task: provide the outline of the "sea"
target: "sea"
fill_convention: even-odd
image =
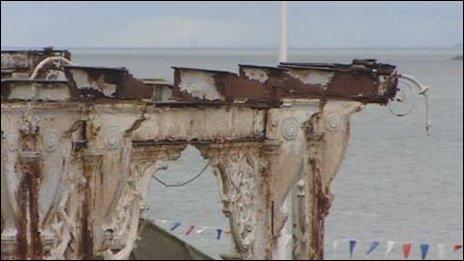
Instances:
[[[427,258],[436,259],[443,255],[447,259],[463,259],[462,251],[453,251],[453,245],[463,242],[463,61],[451,58],[462,53],[462,48],[435,49],[289,49],[290,62],[325,62],[350,63],[353,59],[374,58],[380,62],[394,64],[400,73],[411,75],[429,87],[430,116],[432,125],[428,134],[425,130],[426,109],[423,97],[409,89],[409,95],[403,104],[394,103],[389,106],[368,105],[360,112],[352,116],[350,144],[341,168],[332,186],[332,192],[335,197],[330,213],[326,220],[325,259],[350,259],[349,240],[355,242],[351,259],[403,259],[403,243],[412,243],[411,259],[421,259],[420,244],[429,244]],[[151,181],[148,200],[151,209],[145,215],[168,230],[177,222],[181,224],[172,233],[215,258],[233,252],[233,244],[230,234],[224,233],[218,238],[217,229],[228,230],[228,221],[222,212],[217,180],[208,166],[205,173],[193,182],[181,188],[165,187],[155,180]],[[125,67],[137,78],[160,78],[173,82],[173,66],[181,66],[238,72],[237,64],[276,65],[276,49],[192,49],[158,48],[97,49],[73,48],[71,52],[75,63],[82,65]],[[177,183],[187,180],[200,172],[207,163],[195,148],[188,147],[177,162],[170,162],[168,170],[156,174],[158,178],[168,183]],[[368,256],[366,252],[373,241],[377,241],[381,244]],[[412,109],[409,115],[397,118],[390,111],[405,112]],[[386,256],[387,242],[394,242],[391,253]],[[186,231],[192,225],[196,226],[193,234],[185,235]],[[198,229],[204,229],[204,233],[196,233]]]

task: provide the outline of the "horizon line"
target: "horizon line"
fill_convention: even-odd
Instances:
[[[194,50],[199,49],[230,49],[249,50],[277,50],[279,47],[262,47],[250,46],[246,47],[220,46],[206,46],[202,47],[198,46],[193,47],[191,46],[167,47],[151,46],[60,46],[47,45],[43,46],[1,46],[1,49],[41,49],[51,47],[56,50],[61,49],[190,49]],[[452,46],[363,46],[357,47],[349,46],[341,47],[343,46],[335,47],[337,46],[327,47],[305,47],[297,46],[289,47],[288,50],[311,49],[378,49],[444,49],[451,49],[462,48],[462,44],[457,44]]]

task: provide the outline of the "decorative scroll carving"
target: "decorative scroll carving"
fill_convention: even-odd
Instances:
[[[108,149],[116,149],[120,147],[121,145],[123,133],[121,129],[119,127],[115,126],[111,126],[107,128],[106,128],[103,135],[103,140],[105,144]]]
[[[14,167],[12,163],[16,161],[14,151],[18,148],[16,147],[12,150],[9,140],[17,142],[12,135],[2,132],[1,141],[2,139],[1,148],[1,221],[1,237],[2,235],[1,256],[2,260],[11,258],[14,254],[15,250],[15,237],[17,233],[15,222],[15,215],[17,212],[15,201],[14,191],[16,190],[16,184],[19,183],[17,175],[7,175],[7,173],[14,173]]]
[[[292,117],[290,117],[283,120],[281,126],[283,127],[281,128],[282,136],[287,140],[294,140],[298,135],[298,133],[301,128],[300,128],[298,120]]]
[[[124,149],[130,151],[123,153],[132,155],[132,162],[128,156],[128,160],[122,168],[127,173],[127,177],[120,182],[119,188],[107,213],[107,221],[102,228],[105,234],[105,239],[102,248],[102,255],[104,259],[117,260],[127,260],[136,244],[139,220],[143,212],[146,208],[145,200],[150,179],[156,171],[166,168],[168,161],[177,159],[186,146],[167,146],[136,148],[132,151],[130,143],[130,139],[126,137]]]
[[[9,134],[5,134],[5,142],[7,147],[10,152],[16,152],[18,149],[18,140],[17,136],[13,135],[16,133],[7,133]]]
[[[325,120],[326,125],[329,130],[335,132],[341,131],[342,126],[340,115],[336,113],[330,113]]]
[[[309,235],[308,224],[307,214],[306,183],[303,177],[296,185],[296,190],[293,194],[293,255],[293,259],[298,260],[305,260],[309,259],[308,239]]]
[[[84,186],[85,184],[81,171],[77,170],[73,166],[72,141],[68,138],[62,141],[61,152],[63,159],[62,168],[56,172],[60,175],[59,187],[53,201],[52,207],[44,221],[44,224],[48,229],[44,235],[48,245],[44,246],[45,252],[45,259],[52,260],[75,259],[80,257],[79,252],[79,244],[80,234],[78,229],[80,225],[78,223],[80,212],[82,206],[83,198],[82,193],[80,193],[79,188]]]
[[[263,170],[260,160],[258,144],[254,149],[252,144],[245,147],[236,144],[232,145],[228,144],[226,145],[211,145],[207,153],[206,157],[212,159],[210,166],[214,167],[214,173],[218,179],[219,187],[224,214],[228,217],[234,242],[237,250],[242,259],[252,259],[256,258],[255,248],[258,218],[259,204],[258,194],[260,190],[259,178]]]
[[[61,133],[56,129],[49,129],[45,131],[42,137],[42,140],[44,148],[47,152],[52,152],[56,150],[60,144],[61,140]]]

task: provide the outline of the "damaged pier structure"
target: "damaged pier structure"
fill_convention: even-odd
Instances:
[[[332,200],[330,186],[344,157],[350,136],[350,116],[369,104],[385,105],[396,96],[399,75],[393,65],[379,63],[374,60],[355,60],[350,64],[283,63],[275,67],[239,65],[237,74],[232,72],[174,67],[174,84],[136,79],[124,68],[88,67],[71,64],[68,51],[45,50],[41,51],[2,51],[1,112],[1,259],[128,259],[136,245],[140,217],[146,206],[148,180],[156,171],[164,168],[169,161],[176,161],[187,145],[195,146],[210,163],[218,179],[223,210],[229,221],[236,252],[232,256],[239,259],[277,259],[281,257],[285,223],[292,223],[291,256],[295,259],[323,259],[324,220],[329,212]],[[292,208],[288,210],[285,205],[291,201]]]

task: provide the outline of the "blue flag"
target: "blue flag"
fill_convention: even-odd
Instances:
[[[172,231],[173,231],[181,225],[181,223],[179,222],[178,222],[174,223],[174,225],[169,229]]]
[[[428,244],[421,244],[420,248],[421,248],[422,261],[423,260],[425,260],[427,256],[430,245]]]
[[[350,258],[351,258],[354,251],[354,249],[356,244],[356,240],[350,240],[349,243]]]
[[[215,231],[217,231],[217,235],[216,239],[219,240],[222,234],[223,230],[219,228]]]
[[[373,241],[370,245],[368,250],[366,254],[367,255],[368,255],[374,251],[380,244],[380,242],[378,241]]]

